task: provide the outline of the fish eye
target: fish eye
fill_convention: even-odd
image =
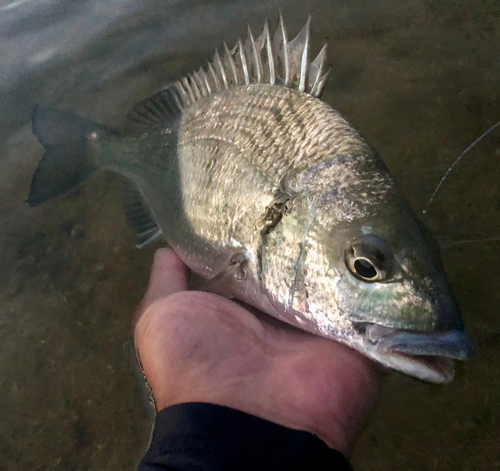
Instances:
[[[354,276],[364,281],[371,282],[381,281],[390,276],[393,263],[393,257],[392,252],[386,243],[381,239],[371,234],[369,235],[364,235],[356,239],[349,244],[345,251],[345,262],[347,267]]]
[[[371,280],[376,280],[378,276],[377,271],[370,261],[366,259],[362,258],[358,258],[354,260],[353,267],[355,271],[358,276],[364,279]]]

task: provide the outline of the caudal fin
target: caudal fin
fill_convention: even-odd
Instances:
[[[30,192],[27,201],[30,206],[36,206],[75,187],[96,171],[97,167],[88,150],[89,136],[93,133],[101,134],[110,132],[107,128],[92,121],[50,108],[36,106],[32,115],[33,130],[40,142],[46,149],[46,153],[40,162],[32,180]]]

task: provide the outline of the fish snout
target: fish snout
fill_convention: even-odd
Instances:
[[[472,358],[474,354],[474,347],[471,339],[465,332],[458,330],[452,330],[445,332],[427,332],[397,329],[375,324],[371,324],[366,327],[364,336],[367,342],[375,348],[381,350],[400,353],[408,355],[425,356],[435,356],[461,360],[466,360]]]

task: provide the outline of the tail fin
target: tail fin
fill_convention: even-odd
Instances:
[[[31,207],[36,206],[56,196],[71,190],[98,169],[88,150],[88,137],[95,132],[99,134],[111,132],[106,128],[92,121],[50,108],[40,107],[35,107],[32,114],[33,130],[40,142],[46,149],[46,153],[40,162],[32,180],[30,192],[27,202]]]

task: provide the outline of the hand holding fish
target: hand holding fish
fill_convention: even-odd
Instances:
[[[348,456],[374,408],[382,376],[375,364],[359,353],[339,343],[309,334],[272,321],[268,316],[257,316],[236,303],[214,294],[188,291],[187,269],[172,250],[159,250],[155,258],[149,287],[135,319],[135,340],[138,356],[155,400],[157,410],[176,404],[191,402],[206,402],[228,406],[294,429],[309,431],[323,440],[329,446]]]

